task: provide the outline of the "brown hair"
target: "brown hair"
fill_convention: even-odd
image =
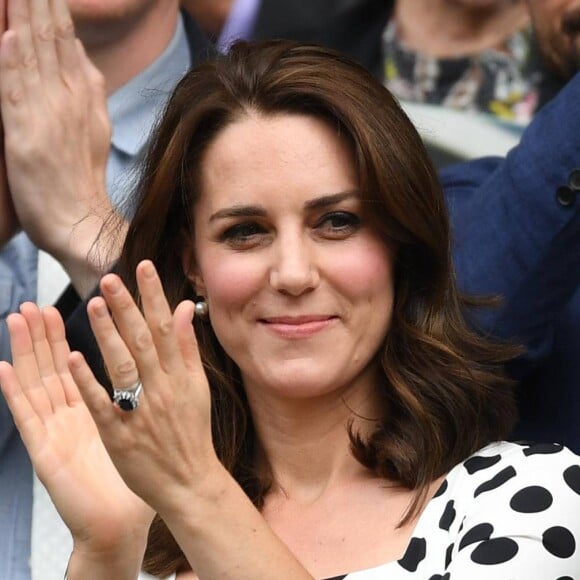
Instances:
[[[172,307],[195,294],[182,269],[183,242],[192,239],[192,216],[200,190],[200,165],[204,151],[222,129],[250,112],[263,115],[306,114],[327,121],[351,145],[365,205],[370,203],[377,228],[398,247],[395,277],[395,300],[392,324],[380,356],[385,379],[380,387],[386,405],[371,437],[364,439],[350,431],[353,456],[376,474],[417,492],[406,518],[416,513],[423,503],[428,485],[481,447],[508,434],[516,417],[512,388],[497,369],[517,352],[514,348],[490,343],[468,329],[463,317],[467,302],[457,293],[451,261],[449,227],[443,194],[436,174],[418,134],[389,92],[361,67],[337,53],[320,47],[280,41],[235,44],[227,55],[211,59],[187,74],[177,87],[154,134],[139,187],[140,198],[118,268],[136,297],[135,266],[147,257],[156,264]],[[236,364],[223,351],[209,323],[194,322],[212,394],[212,429],[217,455],[259,508],[269,487],[268,473],[259,472],[255,460],[259,446]],[[144,568],[155,575],[169,574],[189,565],[161,519],[152,525]]]

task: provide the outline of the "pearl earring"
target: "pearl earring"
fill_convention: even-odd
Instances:
[[[203,319],[207,318],[209,312],[209,308],[207,303],[203,298],[201,299],[195,303],[195,317],[197,317],[201,319]]]

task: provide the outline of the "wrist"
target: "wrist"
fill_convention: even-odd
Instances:
[[[128,541],[126,537],[116,545],[105,548],[76,542],[69,560],[65,576],[67,580],[106,580],[113,578],[120,580],[134,580],[138,578],[141,569],[146,546],[146,537],[141,541]]]
[[[209,513],[221,504],[221,500],[231,491],[232,487],[239,487],[233,478],[216,457],[213,466],[204,470],[204,474],[190,481],[178,484],[160,498],[154,507],[155,510],[170,528],[171,522],[186,519],[190,525],[204,527],[207,523],[207,518]]]
[[[96,213],[90,214],[74,226],[68,233],[66,241],[50,253],[60,262],[70,278],[73,285],[81,297],[85,298],[96,285],[102,276],[109,271],[120,255],[126,235],[128,224],[120,215],[111,210],[106,213]]]

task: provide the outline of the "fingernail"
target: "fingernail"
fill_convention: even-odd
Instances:
[[[107,290],[112,293],[116,293],[121,289],[121,285],[120,281],[117,277],[113,276],[109,277],[104,280],[104,284]]]
[[[153,278],[155,275],[155,269],[151,261],[144,261],[142,267],[142,271],[144,275],[148,278]]]
[[[105,317],[107,314],[107,309],[104,303],[100,301],[96,301],[96,303],[93,303],[93,311],[95,315],[101,318]]]
[[[71,367],[78,370],[82,368],[83,364],[83,359],[81,353],[77,351],[74,351],[70,353],[68,360],[69,367]]]

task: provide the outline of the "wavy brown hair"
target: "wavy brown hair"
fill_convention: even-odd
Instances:
[[[385,405],[372,435],[364,439],[350,430],[351,450],[359,462],[376,474],[417,492],[404,521],[417,513],[424,501],[428,485],[482,446],[507,436],[516,417],[512,387],[500,372],[501,364],[516,354],[515,348],[491,343],[469,330],[463,318],[468,304],[457,292],[452,265],[448,219],[440,183],[418,134],[391,94],[364,69],[330,49],[281,41],[235,44],[227,55],[214,57],[187,74],[177,87],[153,136],[139,187],[139,200],[118,268],[136,298],[135,266],[146,257],[156,264],[171,306],[196,295],[182,268],[184,243],[193,243],[193,214],[200,191],[200,166],[207,147],[225,127],[250,113],[263,115],[306,114],[329,123],[352,148],[362,196],[381,234],[398,248],[395,271],[395,299],[392,324],[378,355],[383,370],[380,388]],[[218,456],[259,509],[270,486],[269,473],[255,461],[260,449],[237,366],[224,352],[210,324],[193,321],[211,389],[213,440]],[[162,576],[189,566],[163,522],[158,517],[151,528],[144,567],[148,572]]]

